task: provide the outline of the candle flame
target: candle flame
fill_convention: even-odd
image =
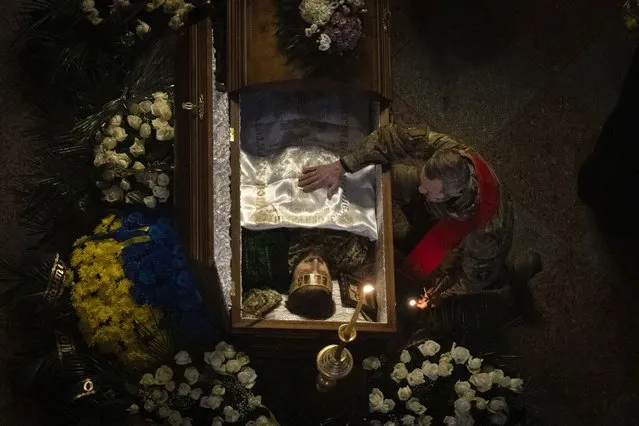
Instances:
[[[409,302],[409,306],[414,307],[415,307],[417,303],[415,299],[410,299]]]
[[[371,293],[374,289],[374,287],[370,284],[368,284],[363,287],[363,293],[366,294]]]

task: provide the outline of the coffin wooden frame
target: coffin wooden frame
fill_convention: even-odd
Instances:
[[[177,134],[175,172],[175,219],[182,241],[194,264],[198,274],[201,293],[220,323],[233,334],[275,336],[295,336],[307,338],[336,331],[338,323],[332,321],[256,320],[241,318],[239,308],[241,292],[236,290],[232,295],[232,309],[228,312],[214,259],[214,236],[213,215],[215,204],[213,192],[214,177],[212,165],[213,145],[213,103],[212,88],[215,83],[212,69],[213,53],[211,20],[205,19],[187,28],[182,39],[177,62],[176,109]],[[231,164],[239,164],[239,93],[243,87],[269,83],[258,78],[250,79],[247,67],[252,49],[247,28],[254,16],[249,4],[265,4],[248,0],[234,0],[228,3],[229,39],[228,78],[231,137]],[[372,50],[373,62],[378,65],[371,71],[373,75],[361,89],[375,96],[380,102],[379,126],[390,122],[389,106],[391,86],[390,63],[390,52],[388,36],[388,0],[367,0],[370,12],[385,11],[375,19],[370,19],[368,25],[369,36],[375,40]],[[358,322],[358,332],[377,336],[396,332],[396,322],[391,207],[390,172],[384,171],[382,175],[383,210],[386,217],[384,221],[384,243],[387,250],[385,268],[387,299],[387,323],[370,323]],[[241,271],[240,219],[239,174],[235,173],[231,177],[231,228],[232,254],[231,268],[233,283],[239,283]],[[275,81],[295,80],[301,77],[289,65],[279,67],[279,74],[268,77]],[[189,111],[179,107],[186,101],[194,105]],[[276,0],[259,0],[267,2]]]

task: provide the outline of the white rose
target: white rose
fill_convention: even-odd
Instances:
[[[168,95],[166,92],[162,92],[158,91],[159,92],[154,92],[152,95],[155,101],[156,100],[168,100]]]
[[[162,390],[157,388],[152,391],[151,398],[159,404],[161,404],[165,403],[168,399],[168,394],[166,390]]]
[[[468,359],[467,366],[468,371],[472,373],[473,374],[478,373],[481,369],[481,368],[483,360],[484,359],[472,357]]]
[[[476,405],[477,409],[481,410],[485,410],[487,407],[488,401],[483,398],[479,397],[475,397],[474,401]]]
[[[149,373],[147,373],[143,375],[139,383],[147,386],[156,384],[155,379],[153,375]]]
[[[490,416],[490,418],[491,424],[500,425],[505,425],[508,419],[508,417],[503,413],[496,413]]]
[[[256,426],[273,426],[273,424],[270,419],[263,415],[261,415],[255,420]]]
[[[191,389],[188,383],[180,383],[180,384],[177,391],[179,396],[185,396],[190,395]]]
[[[141,112],[140,107],[138,103],[133,102],[129,104],[128,108],[131,115],[137,115]]]
[[[425,382],[424,378],[424,374],[421,369],[417,368],[412,371],[406,378],[409,385],[410,386],[416,386],[424,383]]]
[[[146,399],[143,406],[146,411],[149,412],[153,412],[157,405],[152,399]]]
[[[181,18],[180,14],[174,14],[169,21],[168,26],[172,29],[176,30],[182,27],[184,24]]]
[[[165,13],[170,14],[177,12],[180,8],[183,2],[182,0],[165,0],[164,3],[164,7],[163,9]]]
[[[176,362],[177,365],[187,365],[191,363],[192,361],[190,356],[188,352],[182,350],[177,353],[174,358]]]
[[[173,392],[176,388],[176,383],[172,380],[165,384],[165,389],[170,392]]]
[[[182,417],[179,411],[172,411],[168,418],[168,423],[172,426],[181,426],[182,421]]]
[[[421,369],[423,374],[431,380],[434,381],[439,377],[439,365],[434,363],[431,363],[427,360],[423,362]]]
[[[408,371],[404,363],[397,363],[394,367],[392,374],[391,372],[391,377],[394,381],[398,383],[400,382],[408,376]]]
[[[127,409],[127,412],[134,415],[138,413],[139,413],[139,407],[138,405],[134,403]]]
[[[454,384],[454,389],[458,396],[461,397],[471,390],[471,384],[467,381],[457,381],[455,385]]]
[[[145,36],[151,29],[150,25],[140,20],[138,20],[138,24],[136,27],[136,32],[137,36],[141,38]]]
[[[490,377],[489,373],[479,373],[471,376],[469,382],[476,387],[479,392],[486,392],[490,390],[493,384]]]
[[[146,10],[149,12],[151,12],[159,7],[163,4],[165,0],[152,0],[152,1],[146,4]]]
[[[170,191],[165,187],[155,186],[152,191],[154,196],[157,198],[160,203],[163,203],[167,201],[170,195]]]
[[[106,163],[107,159],[107,157],[105,153],[103,152],[99,152],[95,154],[94,162],[93,163],[95,167],[100,167]]]
[[[262,407],[262,397],[260,396],[251,395],[248,399],[248,403],[250,408]]]
[[[221,366],[225,359],[224,355],[220,352],[216,351],[212,352],[205,352],[204,355],[204,360],[206,364],[210,365],[215,368],[219,368]]]
[[[128,115],[127,117],[127,121],[130,127],[138,131],[143,123],[143,122],[142,118],[136,115]]]
[[[121,126],[122,122],[122,115],[118,114],[112,116],[109,122],[109,125],[114,127],[118,127]]]
[[[457,423],[455,417],[450,416],[446,416],[443,420],[444,425],[449,426],[457,426]]]
[[[245,366],[249,364],[250,362],[250,358],[246,354],[242,352],[238,352],[236,355],[236,360],[242,365],[240,366]],[[164,174],[160,174],[158,177],[158,185],[162,186],[166,186],[168,185],[168,176]],[[164,180],[163,176],[165,176],[167,180]],[[163,185],[162,183],[166,183]]]
[[[495,397],[490,400],[487,406],[488,410],[492,413],[496,413],[501,411],[505,411],[509,408],[505,400],[505,398],[501,397]]]
[[[427,410],[426,407],[421,404],[418,398],[413,397],[409,399],[406,403],[406,409],[413,412],[418,415],[422,415]]]
[[[135,157],[144,156],[145,152],[144,140],[142,139],[135,138],[135,140],[133,144],[129,147],[129,153]]]
[[[239,361],[235,360],[229,360],[226,364],[226,368],[227,372],[232,374],[235,373],[239,372],[242,367]],[[154,190],[159,188],[164,189],[161,187],[156,187]]]
[[[194,367],[187,367],[184,372],[184,376],[190,386],[191,385],[196,384],[199,379],[199,371]]]
[[[223,340],[216,345],[215,350],[220,352],[224,355],[226,359],[233,359],[236,355],[236,351],[234,347]]]
[[[196,389],[192,389],[189,395],[190,398],[197,401],[198,400],[200,399],[203,392],[202,389],[198,388],[194,388]]]
[[[159,141],[169,141],[174,139],[174,135],[175,133],[174,128],[173,128],[168,125],[164,127],[156,130],[156,139]]]
[[[403,363],[408,363],[411,361],[411,357],[409,352],[406,350],[402,350],[400,357],[400,361]]]
[[[450,352],[446,352],[446,353],[441,354],[439,361],[440,365],[442,363],[452,363],[453,360]]]
[[[217,396],[205,396],[200,399],[200,407],[214,410],[219,408],[220,407],[223,400],[221,397]]]
[[[412,392],[411,387],[407,386],[405,387],[400,387],[397,392],[398,397],[400,401],[407,401],[412,396]]]
[[[101,143],[101,147],[105,150],[111,150],[115,149],[118,143],[118,142],[115,138],[108,136],[103,139]]]
[[[473,389],[471,389],[468,391],[463,395],[461,397],[466,400],[471,401],[475,400],[476,391]]]
[[[219,396],[223,396],[225,393],[225,389],[222,385],[216,384],[212,389],[211,393],[214,395]]]
[[[148,123],[144,123],[140,125],[139,132],[141,137],[145,139],[150,137],[152,129],[150,125]]]
[[[152,102],[148,100],[145,100],[139,103],[139,108],[142,113],[147,114],[151,112],[152,106]]]
[[[171,410],[166,406],[160,406],[158,410],[158,416],[160,416],[162,418],[167,418],[170,416],[171,412]]]
[[[389,412],[393,410],[395,407],[395,402],[391,399],[384,399],[381,409],[379,411],[384,414]]]
[[[397,426],[395,422],[391,421],[388,421],[384,423],[383,426]]]
[[[180,426],[192,426],[192,420],[189,418],[183,418],[181,423]]]
[[[172,379],[173,375],[173,370],[169,367],[166,365],[162,365],[156,370],[155,375],[155,380],[157,384],[164,385],[168,383]]]
[[[104,19],[100,18],[99,13],[97,9],[93,9],[91,10],[90,10],[87,16],[89,20],[93,25],[97,25],[101,23]]]
[[[469,350],[464,347],[458,346],[457,347],[454,343],[452,348],[451,351],[451,356],[455,363],[460,364],[464,364],[470,358],[470,354]]]
[[[257,376],[256,371],[249,367],[243,367],[237,376],[238,380],[245,388],[250,389],[254,386]]]
[[[240,417],[240,413],[232,407],[230,406],[225,406],[223,410],[223,413],[225,417],[225,421],[229,423],[234,423],[238,421]]]
[[[135,161],[132,166],[132,169],[136,171],[143,171],[145,170],[145,166],[141,163],[139,161]]]
[[[460,416],[464,415],[470,412],[471,408],[471,405],[469,401],[463,398],[458,398],[454,403],[455,413]]]
[[[520,393],[523,391],[524,381],[520,378],[511,378],[508,386],[509,390],[516,393]]]
[[[152,127],[157,130],[167,127],[169,124],[167,121],[160,118],[156,118],[151,121],[151,123]]]
[[[101,191],[103,192],[104,200],[110,203],[114,203],[122,200],[124,196],[124,193],[122,189],[118,186],[115,185]]]
[[[170,182],[170,178],[167,174],[163,173],[158,174],[157,183],[160,186],[168,186]],[[247,359],[248,361],[248,356]]]
[[[309,27],[310,28],[305,28],[305,33],[306,37],[310,37],[315,34],[315,31]]]
[[[428,340],[418,346],[418,349],[422,354],[423,355],[427,357],[429,356],[433,356],[438,353],[441,348],[439,344],[436,342],[432,340]]]
[[[120,127],[114,127],[112,137],[116,139],[117,142],[121,142],[125,140],[128,136],[124,128]]]
[[[160,99],[158,99],[153,102],[151,111],[153,115],[166,121],[168,121],[172,117],[172,113],[171,108],[167,101]]]
[[[143,199],[143,201],[146,207],[149,208],[155,208],[157,205],[157,200],[155,197],[151,196],[145,196]]]
[[[113,151],[109,151],[105,153],[106,156],[105,161],[109,164],[117,167],[123,169],[127,169],[131,162],[131,160],[126,153],[116,153]]]
[[[495,369],[489,372],[489,374],[491,379],[494,384],[499,384],[500,380],[504,378],[504,372],[500,369]]]
[[[420,426],[431,426],[433,421],[433,417],[431,416],[421,416],[418,418],[417,425]]]
[[[224,424],[224,419],[218,416],[217,416],[213,418],[211,426],[223,426]]]
[[[453,365],[450,363],[441,363],[441,361],[438,365],[438,373],[437,371],[438,376],[443,377],[447,377],[451,375],[454,369]]]
[[[330,42],[323,42],[319,44],[318,49],[321,51],[328,51],[330,48]]]
[[[131,189],[131,185],[129,181],[125,179],[122,179],[119,184],[123,191],[128,191]]]
[[[369,394],[369,410],[372,414],[372,412],[380,411],[382,408],[384,400],[384,396],[380,389],[374,387]]]
[[[381,366],[381,361],[376,357],[372,356],[365,358],[362,362],[362,366],[364,370],[376,370],[380,368]]]
[[[509,387],[511,382],[511,378],[508,376],[504,376],[504,377],[498,380],[497,383],[501,388],[507,388]]]
[[[83,0],[81,4],[81,10],[85,12],[87,12],[95,8],[95,4],[94,0]]]

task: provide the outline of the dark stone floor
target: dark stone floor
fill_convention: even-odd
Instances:
[[[637,283],[635,242],[605,240],[596,230],[586,209],[576,196],[577,169],[594,144],[603,122],[614,106],[636,43],[623,27],[619,0],[392,0],[395,96],[394,111],[396,122],[427,123],[438,131],[447,132],[477,148],[491,161],[515,200],[517,221],[514,253],[533,247],[541,253],[546,268],[531,284],[542,319],[539,324],[520,327],[509,332],[513,350],[522,356],[522,371],[540,378],[569,410],[569,419],[557,422],[563,425],[639,425],[636,407],[639,400],[637,365],[639,321],[633,312],[637,301],[633,287]],[[17,76],[8,47],[17,0],[0,1],[0,242],[0,256],[19,251],[28,243],[23,230],[15,226],[18,211],[16,202],[6,191],[11,177],[24,172],[29,146],[19,133],[31,115],[15,87]],[[30,409],[9,417],[18,402],[11,400],[2,368],[0,379],[0,425],[38,425],[26,415]],[[4,366],[14,347],[0,334],[0,366]]]

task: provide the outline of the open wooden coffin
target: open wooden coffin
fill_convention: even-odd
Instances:
[[[391,87],[388,22],[388,0],[366,0],[368,12],[364,26],[365,35],[357,49],[357,70],[340,81],[307,78],[301,68],[288,60],[278,47],[275,25],[276,0],[234,0],[228,3],[228,112],[230,120],[230,135],[219,135],[219,123],[214,123],[213,110],[216,102],[227,102],[226,97],[215,96],[211,23],[205,20],[188,29],[181,51],[185,56],[179,62],[181,76],[176,91],[178,139],[176,145],[176,192],[175,199],[178,225],[189,253],[197,265],[201,278],[204,296],[232,333],[267,339],[271,346],[276,336],[297,337],[314,339],[322,335],[334,336],[339,325],[348,321],[354,309],[340,306],[338,285],[334,286],[335,314],[326,320],[312,320],[285,314],[283,306],[259,319],[242,313],[242,279],[241,164],[242,150],[255,142],[251,124],[271,108],[257,105],[284,93],[294,93],[292,104],[299,104],[298,96],[311,99],[324,92],[329,98],[345,100],[367,116],[365,120],[357,120],[356,130],[363,135],[389,122],[389,102]],[[375,323],[360,317],[357,324],[358,334],[379,336],[396,331],[394,275],[391,218],[390,174],[375,165],[373,177],[376,229],[374,277],[378,310]],[[285,101],[280,107],[284,116],[289,112]]]

